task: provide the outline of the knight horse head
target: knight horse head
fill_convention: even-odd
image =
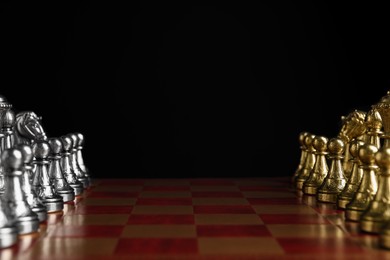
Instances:
[[[38,117],[34,112],[30,111],[23,111],[16,114],[15,135],[18,143],[26,143],[30,144],[37,140],[46,140],[47,138],[46,134],[42,126],[41,121],[41,117]]]

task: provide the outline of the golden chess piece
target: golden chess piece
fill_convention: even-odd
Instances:
[[[305,136],[306,137],[309,133],[307,132],[301,132],[299,135],[299,140],[301,153],[299,163],[297,168],[291,180],[291,182],[294,184],[296,182],[296,178],[300,175],[300,173],[304,167],[307,155],[307,149],[304,143]]]
[[[303,185],[304,181],[306,181],[310,174],[310,173],[314,166],[315,162],[315,150],[313,146],[313,141],[315,137],[316,136],[312,134],[308,134],[304,139],[304,143],[307,149],[306,161],[302,170],[296,179],[295,186],[297,190],[302,190]]]
[[[350,152],[350,143],[353,139],[361,137],[366,131],[366,123],[365,125],[366,112],[357,110],[355,110],[349,114],[345,117],[342,118],[342,127],[337,137],[343,140],[346,146],[344,152],[342,161],[344,173],[347,178],[349,178],[352,168],[352,164]]]
[[[373,200],[371,200],[367,209],[362,213],[360,221],[360,227],[362,231],[372,233],[379,233],[382,229],[386,222],[390,220],[390,148],[388,147],[382,146],[375,155],[375,161],[379,168],[378,188]]]
[[[337,201],[338,194],[342,191],[346,184],[346,178],[344,174],[344,170],[342,164],[342,160],[345,148],[345,142],[340,138],[333,138],[329,140],[327,147],[329,155],[328,157],[330,160],[330,168],[323,182],[319,188],[316,195],[319,202],[332,203],[336,203]]]
[[[378,176],[377,178],[378,167],[375,161],[375,155],[379,148],[373,144],[366,143],[358,147],[358,156],[361,162],[360,168],[363,170],[363,175],[359,187],[351,201],[351,202],[346,205],[345,216],[347,220],[354,221],[359,221],[362,214],[368,207],[370,202],[374,197],[378,189]]]
[[[352,167],[350,177],[349,177],[345,186],[341,193],[338,196],[337,204],[338,208],[345,209],[347,204],[351,201],[357,190],[361,181],[363,173],[363,169],[360,167],[361,163],[360,159],[358,156],[358,148],[364,144],[362,140],[354,139],[350,144],[350,151],[352,163]]]
[[[311,195],[316,195],[318,187],[320,186],[328,173],[329,170],[327,162],[326,155],[328,154],[327,149],[328,138],[321,136],[316,136],[313,141],[312,145],[315,150],[315,163],[313,168],[307,180],[303,182],[303,187],[302,189],[304,194]]]
[[[381,117],[383,126],[383,134],[380,136],[383,141],[382,145],[386,147],[390,147],[390,91],[387,91],[387,95],[382,97],[380,101],[376,104],[371,107],[375,109],[379,112],[379,113]]]
[[[384,133],[381,131],[382,127],[382,119],[379,112],[375,109],[371,109],[367,114],[366,121],[367,131],[365,135],[365,142],[374,145],[379,149],[381,145],[380,138],[380,136]]]

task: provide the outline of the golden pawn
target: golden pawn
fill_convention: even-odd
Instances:
[[[321,185],[329,170],[326,159],[326,155],[328,154],[327,149],[328,138],[321,136],[316,136],[313,141],[313,147],[315,150],[315,163],[313,169],[310,174],[307,180],[303,184],[303,193],[309,195],[316,195],[317,191],[317,188]]]
[[[390,218],[390,148],[382,146],[375,155],[375,161],[379,168],[379,177],[378,182],[379,186],[374,198],[370,203],[368,207],[361,216],[360,223],[360,230],[371,233],[379,233]]]
[[[345,144],[343,140],[339,138],[332,138],[328,143],[328,148],[330,163],[330,169],[328,173],[323,182],[319,188],[316,195],[317,197],[317,201],[321,202],[332,203],[336,203],[338,195],[343,189],[346,183],[346,179],[343,168],[342,163],[343,154],[345,149]]]
[[[357,190],[361,181],[363,173],[363,169],[360,167],[361,163],[360,159],[358,155],[358,148],[364,144],[364,142],[356,139],[351,142],[350,147],[350,152],[352,159],[352,169],[350,175],[344,188],[340,194],[338,196],[337,204],[338,208],[345,209],[347,204],[351,201]]]
[[[359,221],[362,214],[368,207],[370,202],[374,197],[378,189],[378,180],[377,176],[378,168],[375,161],[375,155],[379,149],[373,144],[366,144],[360,145],[358,151],[358,156],[361,162],[360,169],[361,167],[363,171],[363,175],[359,187],[350,203],[346,204],[345,216],[347,220],[354,221]]]
[[[291,180],[291,182],[294,184],[296,182],[296,178],[298,177],[304,166],[306,160],[307,154],[307,149],[304,143],[305,136],[306,137],[309,133],[307,132],[301,132],[299,135],[299,140],[301,153],[300,158],[299,164]]]
[[[379,149],[381,145],[380,140],[380,136],[384,133],[381,131],[382,125],[382,119],[379,112],[375,109],[371,109],[367,114],[366,121],[367,131],[365,134],[365,142],[374,145]]]
[[[295,184],[296,189],[301,190],[302,190],[303,184],[309,176],[312,169],[313,169],[315,162],[315,150],[312,144],[315,137],[316,136],[312,134],[308,134],[304,139],[304,143],[307,149],[307,151],[306,160],[303,168],[299,175],[297,176]]]

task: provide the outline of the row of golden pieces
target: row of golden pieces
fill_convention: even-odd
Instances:
[[[4,96],[0,96],[0,249],[15,246],[21,236],[37,234],[45,224],[50,223],[50,219],[62,216],[68,205],[74,205],[80,198],[85,190],[91,186],[89,172],[84,163],[82,153],[84,137],[81,133],[71,133],[58,137],[47,137],[41,122],[41,118],[31,111],[23,111],[15,113],[11,105]]]
[[[358,223],[360,232],[364,232],[379,235],[379,246],[390,250],[390,91],[376,104],[372,105],[370,111],[366,112],[357,110],[342,118],[342,126],[337,136],[329,139],[325,137],[306,132],[300,132],[299,139],[301,151],[301,156],[299,164],[292,178],[293,187],[307,196],[314,196],[316,202],[334,204],[339,209],[344,210],[346,220]]]

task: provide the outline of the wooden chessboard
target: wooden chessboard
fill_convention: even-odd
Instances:
[[[16,246],[0,250],[0,259],[145,259],[324,259],[369,259],[390,258],[390,250],[379,248],[377,235],[359,233],[358,223],[346,222],[343,211],[335,209],[333,204],[317,204],[315,198],[302,196],[292,189],[288,178],[216,179],[204,179],[104,179],[94,180],[91,188],[72,204],[67,204],[62,214],[50,214],[48,221],[42,224],[39,233],[21,236]]]

